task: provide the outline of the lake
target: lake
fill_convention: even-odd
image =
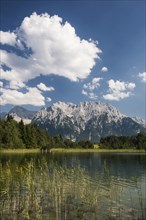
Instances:
[[[0,154],[0,215],[2,220],[19,219],[66,220],[104,220],[108,219],[115,220],[146,220],[146,153],[107,153],[47,153],[25,154]]]

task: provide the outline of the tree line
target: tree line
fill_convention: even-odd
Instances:
[[[141,149],[145,149],[146,151],[146,133],[141,132],[136,135],[132,136],[110,136],[103,138],[100,139],[100,148],[104,149],[136,149],[140,150]]]
[[[49,148],[94,148],[94,145],[89,141],[85,141],[73,142],[73,141],[69,139],[65,139],[59,134],[54,137],[51,137],[50,135],[46,130],[38,128],[37,125],[33,124],[29,124],[25,125],[22,119],[19,123],[14,120],[12,116],[8,115],[6,120],[0,120],[0,149],[6,149],[25,148],[29,148],[27,149],[34,148],[40,148],[44,147]]]
[[[22,119],[19,123],[14,120],[12,116],[8,115],[6,120],[0,120],[0,149],[5,148],[5,149],[26,148],[30,149],[31,148],[40,148],[44,147],[49,148],[78,148],[93,149],[94,147],[93,143],[90,141],[82,141],[84,140],[73,142],[75,141],[69,140],[71,139],[64,138],[59,134],[53,137],[49,134],[46,130],[38,128],[37,125],[33,124],[29,124],[25,125]],[[146,151],[146,133],[140,133],[134,136],[110,136],[103,138],[100,139],[100,143],[99,144],[100,148],[105,149],[145,149]]]

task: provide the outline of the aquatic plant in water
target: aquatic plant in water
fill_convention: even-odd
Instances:
[[[110,190],[101,186],[100,178],[93,181],[85,169],[77,165],[73,167],[61,166],[54,162],[48,162],[43,158],[37,162],[32,158],[29,162],[26,162],[18,167],[14,162],[13,165],[10,161],[5,164],[0,164],[0,218],[3,220],[21,219],[50,220],[80,220],[78,219],[84,220],[89,219],[93,220],[110,219],[125,219],[122,213],[122,208],[119,203],[122,190],[122,188],[117,186],[115,188],[113,179],[110,174],[110,173],[105,164],[103,172],[101,176],[106,174],[106,184]]]

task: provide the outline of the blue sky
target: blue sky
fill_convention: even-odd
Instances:
[[[77,103],[81,101],[98,101],[110,103],[118,108],[123,113],[129,116],[137,116],[145,118],[145,89],[146,85],[145,42],[145,18],[146,14],[145,9],[145,1],[59,1],[41,1],[1,1],[1,73],[0,77],[1,93],[1,111],[8,111],[13,105],[23,105],[30,109],[39,110],[43,105],[48,106],[57,101],[61,101]]]

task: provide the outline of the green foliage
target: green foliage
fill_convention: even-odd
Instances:
[[[94,146],[92,142],[90,141],[79,141],[78,144],[79,148],[92,149],[94,148]]]
[[[45,131],[40,129],[35,125],[32,124],[26,125],[25,126],[22,120],[18,123],[10,116],[8,114],[7,120],[0,120],[0,147],[1,149],[4,148],[14,149],[19,148],[37,148],[45,145],[46,146],[51,147],[51,138],[49,134]]]
[[[0,148],[7,148],[11,149],[22,148],[39,148],[43,147],[48,148],[76,148],[89,149],[93,149],[94,147],[93,143],[90,141],[85,141],[73,142],[72,140],[68,139],[63,139],[61,135],[59,134],[54,137],[51,137],[46,130],[40,129],[34,124],[24,125],[23,121],[22,120],[18,123],[10,116],[8,114],[7,120],[0,120]],[[101,138],[100,143],[100,148],[105,149],[144,149],[146,150],[146,133],[140,133],[132,137],[126,136],[110,136],[103,138]]]
[[[22,142],[21,135],[20,130],[19,130],[17,122],[15,121],[10,117],[8,117],[7,121],[0,121],[0,131],[1,135],[0,142],[0,148],[4,147],[5,146],[7,148],[15,148],[19,147],[20,148],[24,147],[23,140]]]
[[[40,129],[34,124],[32,124],[24,125],[23,121],[22,120],[18,123],[14,121],[12,117],[8,115],[7,120],[0,120],[0,148],[16,149],[17,148],[25,148],[29,149],[34,148],[42,148],[46,149],[51,148],[85,148],[85,149],[89,148],[89,149],[94,148],[94,146],[91,141],[87,141],[73,142],[72,140],[68,139],[63,139],[61,135],[59,134],[54,137],[51,137],[46,130]]]
[[[142,132],[134,136],[128,137],[130,136],[118,136],[120,137],[114,136],[110,136],[103,138],[100,139],[100,148],[105,149],[103,148],[108,149],[106,148],[111,149],[128,149],[133,148],[131,149],[136,149],[140,150],[141,149],[145,149],[146,151],[146,133],[142,133]]]
[[[56,135],[53,139],[52,143],[52,147],[59,148],[78,148],[89,149],[93,149],[94,147],[93,143],[90,141],[84,141],[74,142],[70,139],[66,139],[68,138],[64,139],[60,136],[62,135]]]

